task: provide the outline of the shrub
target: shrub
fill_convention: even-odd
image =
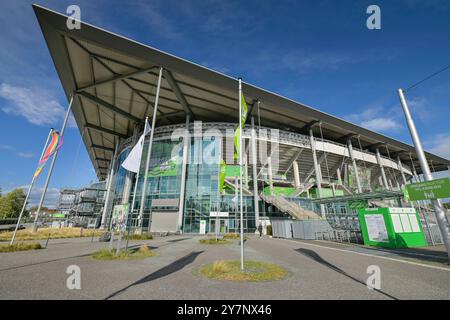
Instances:
[[[272,235],[272,226],[271,225],[267,225],[266,228],[266,234],[268,235]]]

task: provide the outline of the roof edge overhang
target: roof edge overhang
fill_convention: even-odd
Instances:
[[[195,79],[229,90],[238,90],[238,79],[229,76],[159,50],[86,23],[82,22],[81,29],[69,30],[66,26],[67,16],[35,4],[33,7],[48,47],[57,72],[68,100],[71,94],[78,89],[76,83],[70,63],[67,59],[67,54],[62,35],[68,36],[105,46],[112,50],[123,53],[144,61],[162,66],[167,69],[185,75],[195,75]],[[414,147],[405,143],[373,131],[364,128],[347,121],[323,112],[306,105],[242,81],[243,90],[245,94],[275,106],[282,106],[281,112],[297,113],[305,117],[317,120],[331,129],[334,128],[345,131],[382,145],[388,145],[395,148],[398,154],[402,153],[408,153],[416,160]],[[426,152],[428,159],[444,168],[450,165],[450,161],[434,154]],[[89,151],[90,147],[85,139],[85,145],[94,164],[95,160]],[[416,168],[420,174],[420,168]]]

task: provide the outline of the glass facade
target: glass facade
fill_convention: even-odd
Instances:
[[[219,194],[219,182],[221,151],[222,140],[214,137],[202,138],[191,137],[188,147],[188,162],[186,166],[186,178],[183,223],[182,228],[183,232],[196,233],[200,231],[200,220],[206,220],[206,232],[214,232],[215,223],[221,223],[220,232],[239,232],[240,222],[240,214],[235,195]],[[143,228],[148,227],[148,223],[151,212],[155,209],[152,203],[154,199],[172,199],[176,200],[180,199],[181,181],[183,166],[183,140],[173,141],[168,139],[154,141],[152,151],[148,173],[143,220]],[[130,151],[127,148],[119,157],[115,185],[115,193],[114,204],[122,203],[127,171],[120,166]],[[144,179],[145,166],[148,150],[148,140],[144,145],[132,219],[136,220],[139,212]],[[253,232],[256,228],[255,223],[254,202],[252,196],[243,196],[244,228],[245,232]],[[218,222],[215,218],[210,218],[211,211],[227,212],[228,217],[221,217]],[[133,175],[129,203],[133,201],[135,182],[135,175]],[[166,207],[162,210],[171,211],[176,211],[179,207]]]
[[[175,230],[189,233],[212,232],[238,232],[240,228],[240,214],[238,190],[239,165],[232,164],[234,149],[233,141],[235,125],[226,123],[207,123],[197,131],[195,121],[190,127],[190,136],[187,145],[187,155],[183,155],[184,145],[184,126],[180,124],[156,128],[147,176],[142,225],[143,229],[157,225],[156,221],[170,221],[171,225],[176,225]],[[296,189],[292,170],[293,166],[289,163],[295,154],[290,145],[279,144],[285,154],[281,158],[284,174],[267,177],[268,168],[261,154],[261,140],[258,140],[258,169],[257,176],[258,192],[267,196],[280,197],[320,216],[323,212],[317,201],[317,189],[314,178],[309,172],[304,185],[308,182],[307,191],[294,196]],[[134,203],[132,210],[132,225],[137,226],[141,204],[148,147],[148,138],[144,144],[138,183],[135,174],[130,174],[129,191],[124,193],[128,172],[120,166],[127,156],[131,147],[126,148],[119,156],[117,162],[114,191],[114,204]],[[244,163],[243,182],[243,227],[246,232],[253,232],[256,227],[253,191],[253,166]],[[344,164],[341,175],[343,183],[331,177],[323,181],[322,189],[323,197],[338,197],[354,187],[355,176]],[[324,212],[332,225],[354,228],[354,211],[340,204],[324,205]],[[291,218],[282,204],[271,201],[267,202],[263,199],[259,203],[259,217],[284,218]],[[360,165],[362,182],[373,180],[372,171]],[[175,130],[183,129],[183,134],[172,140]],[[207,130],[221,128],[215,136]],[[341,165],[341,160],[330,160],[335,161],[334,166]],[[122,199],[124,194],[129,194],[129,199]],[[299,160],[300,166],[310,167]],[[185,175],[184,186],[182,186],[182,176]],[[312,157],[312,154],[305,154],[305,157]],[[227,140],[231,135],[231,145]],[[222,149],[228,150],[226,156]],[[184,158],[189,161],[183,165]],[[304,142],[293,139],[300,144]],[[184,194],[180,196],[183,188]]]

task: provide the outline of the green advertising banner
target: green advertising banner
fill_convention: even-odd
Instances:
[[[227,166],[224,160],[222,159],[221,158],[220,165],[219,182],[219,191],[222,192],[224,187],[225,178],[226,174],[226,168]]]
[[[152,168],[152,170],[148,172],[148,177],[172,176],[177,176],[179,171],[178,160],[175,156],[174,158],[168,160]]]
[[[407,193],[411,201],[424,200],[437,199],[446,198],[450,198],[450,180],[447,176],[447,178],[438,179],[424,182],[410,184],[406,186]]]

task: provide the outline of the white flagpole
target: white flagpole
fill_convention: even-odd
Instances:
[[[136,196],[138,184],[140,169],[140,164],[138,170],[136,174],[136,178],[133,196],[132,200],[131,211],[131,218],[133,215],[134,208]],[[148,118],[147,116],[145,120],[144,131],[144,136],[142,150],[143,152],[143,147],[145,143],[145,137],[147,129],[148,122]],[[138,220],[138,227],[139,225],[140,227],[142,218],[140,214],[139,213]]]
[[[15,238],[22,216],[27,204],[28,199],[35,181],[35,178],[33,173],[33,178],[30,185],[26,196],[24,202],[22,209],[19,216],[10,244],[11,246],[14,242]],[[47,139],[45,143],[39,159],[40,162],[40,159],[41,161],[45,151],[51,135],[53,132],[53,128],[51,128],[48,135]]]
[[[243,239],[244,239],[243,216],[243,210],[242,177],[242,124],[241,126],[242,118],[242,103],[241,99],[242,93],[242,81],[240,77],[239,80],[239,135],[239,157],[240,179],[240,231],[241,259],[240,264],[241,270],[244,270],[244,243]]]
[[[34,233],[37,229],[37,223],[40,211],[45,198],[45,197],[49,182],[51,178],[52,173],[54,166],[59,150],[57,150],[54,154],[52,160],[46,180],[42,194],[40,200],[36,214],[33,226]],[[62,128],[59,134],[61,139],[62,139],[70,114],[72,107],[74,99],[74,93],[72,93],[69,104],[63,123]]]
[[[151,156],[154,131],[155,129],[156,117],[158,105],[160,91],[161,83],[163,69],[164,68],[160,67],[156,92],[155,99],[153,114],[150,136],[147,154],[146,162],[145,166],[144,181],[143,183],[141,199],[139,215],[143,217],[143,213],[145,205],[145,199],[147,187],[147,179]],[[148,230],[150,231],[150,222],[151,224],[150,217],[149,218]]]

